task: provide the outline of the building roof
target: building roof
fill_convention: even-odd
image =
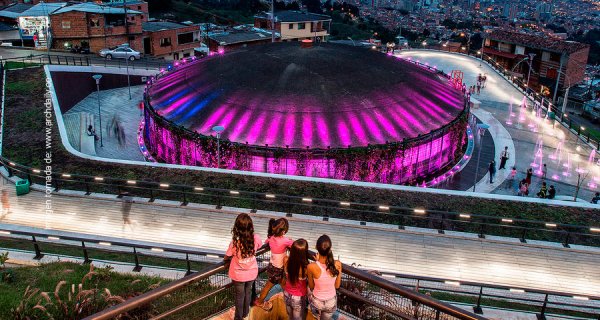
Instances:
[[[115,0],[117,1],[109,2],[105,2],[104,5],[111,6],[115,6],[120,7],[118,6],[123,6],[123,0]],[[138,5],[146,3],[145,1],[127,0],[126,3],[126,5]]]
[[[305,12],[297,11],[279,11],[275,12],[276,22],[298,22],[319,21],[326,21],[331,20],[331,17],[326,15]],[[268,19],[270,15],[266,14],[257,15],[256,18],[263,18]]]
[[[125,14],[125,8],[114,7],[103,5],[99,5],[95,3],[87,2],[85,3],[79,3],[62,7],[52,13],[53,14],[60,14],[74,11],[81,12],[93,13],[104,14]],[[138,11],[132,10],[127,10],[127,14],[141,14],[143,13]]]
[[[221,45],[228,45],[238,43],[258,41],[262,40],[271,39],[271,33],[263,31],[254,30],[248,31],[245,30],[241,31],[236,31],[230,32],[226,32],[214,34],[209,34],[209,38],[214,41],[215,41]]]
[[[520,45],[527,47],[562,53],[566,53],[570,54],[590,46],[587,44],[562,40],[563,39],[552,38],[548,36],[539,36],[523,33],[500,30],[493,30],[487,37],[493,40]]]
[[[28,17],[43,16],[47,16],[57,10],[68,4],[64,2],[56,3],[46,3],[42,2],[25,11],[20,14],[19,17]]]
[[[176,22],[168,21],[150,21],[142,23],[142,27],[143,31],[156,32],[156,31],[169,30],[177,29],[185,27],[189,27],[191,25]]]
[[[6,7],[1,10],[0,11],[0,17],[4,17],[8,18],[17,19],[21,13],[33,7],[33,5],[29,4],[16,3],[14,4]]]

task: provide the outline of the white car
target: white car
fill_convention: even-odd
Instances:
[[[136,60],[141,58],[141,53],[134,50],[128,47],[118,47],[114,49],[104,49],[100,50],[99,55],[109,60],[114,58],[125,59],[132,61]]]

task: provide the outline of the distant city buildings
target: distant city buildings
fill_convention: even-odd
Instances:
[[[279,11],[275,13],[275,31],[280,34],[281,41],[296,41],[310,39],[317,41],[326,41],[330,30],[332,20],[330,16],[299,11]],[[264,29],[272,29],[272,22],[269,14],[266,13],[255,16],[254,27]]]

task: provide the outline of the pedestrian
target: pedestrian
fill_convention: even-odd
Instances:
[[[516,167],[513,167],[509,174],[508,173],[508,178],[506,184],[506,189],[510,189],[514,188],[514,183],[516,176],[517,172]]]
[[[39,45],[39,39],[38,34],[36,31],[33,36],[34,46],[36,49]]]
[[[519,190],[518,195],[521,196],[528,196],[528,191],[529,185],[526,180],[527,179],[523,179],[519,184]]]
[[[547,177],[547,166],[544,162],[542,169],[541,170],[542,174],[542,178],[544,181]]]
[[[272,287],[276,284],[280,284],[284,277],[283,262],[288,249],[293,243],[293,239],[284,236],[288,232],[289,226],[289,221],[285,218],[276,219],[272,218],[269,220],[268,235],[265,244],[268,244],[271,250],[271,255],[269,263],[266,270],[268,277],[267,281],[254,305],[262,308],[268,311],[272,308],[272,304],[268,301],[264,301]]]
[[[477,86],[477,95],[481,94],[480,93],[481,87],[481,85],[478,81]]]
[[[525,179],[526,181],[528,186],[531,185],[531,181],[533,174],[533,169],[531,168],[529,168],[526,173],[526,177]]]
[[[89,136],[93,136],[95,141],[97,141],[99,140],[98,136],[95,131],[95,130],[91,124],[90,124],[87,129],[87,135]]]
[[[554,186],[552,185],[550,185],[550,187],[548,191],[548,194],[546,198],[549,199],[554,199],[556,194],[556,191]]]
[[[316,247],[317,251],[315,262],[309,264],[307,271],[308,285],[312,292],[309,298],[309,305],[311,312],[315,319],[320,320],[331,320],[337,308],[337,295],[336,290],[340,287],[342,268],[340,261],[335,260],[332,251],[332,242],[328,235],[322,235],[317,241]]]
[[[302,320],[306,318],[307,308],[307,269],[309,264],[308,247],[308,242],[304,239],[299,239],[294,242],[290,248],[289,256],[284,257],[284,266],[285,274],[283,290],[284,290],[284,299],[289,320]]]
[[[234,289],[235,303],[235,311],[234,320],[241,320],[249,316],[250,310],[252,285],[258,275],[258,266],[255,254],[262,244],[259,236],[254,233],[253,223],[251,218],[247,213],[242,213],[236,218],[232,232],[232,239],[225,254],[226,260],[230,260],[230,262],[228,274],[232,281]]]
[[[500,165],[499,170],[505,169],[505,167],[506,163],[509,158],[508,146],[505,146],[505,148],[501,153],[500,161]]]
[[[596,204],[598,204],[598,201],[600,201],[600,192],[596,192],[594,197],[592,198],[591,203]]]
[[[485,87],[487,82],[487,76],[488,75],[484,74],[482,79],[483,87]]]
[[[542,185],[539,192],[537,193],[537,197],[542,198],[546,198],[547,193],[547,189],[546,182],[542,182]]]
[[[123,227],[123,231],[125,231],[126,225],[127,227],[128,225],[132,232],[131,224],[130,215],[133,199],[129,194],[128,192],[124,192],[123,194],[122,192],[122,201],[123,199],[122,205],[121,212],[122,210]]]
[[[2,218],[3,218],[10,213],[10,205],[9,198],[7,190],[3,189],[1,194],[0,201],[2,205]]]
[[[490,176],[490,184],[492,184],[495,176],[496,171],[495,162],[496,161],[492,160],[489,165],[488,169]]]

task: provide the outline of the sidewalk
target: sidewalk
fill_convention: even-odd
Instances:
[[[428,233],[379,227],[371,225],[363,226],[334,221],[324,222],[318,217],[296,215],[290,219],[290,238],[306,238],[313,247],[316,238],[323,234],[330,234],[334,244],[334,255],[346,263],[390,273],[400,273],[529,288],[569,292],[584,295],[600,295],[600,253],[582,251],[557,247],[535,245],[489,239],[479,239],[474,235],[449,232],[445,235],[438,235],[435,229]],[[0,223],[5,224],[136,240],[195,247],[223,252],[230,240],[230,231],[237,214],[249,210],[232,208],[217,210],[212,207],[191,203],[184,208],[177,203],[158,200],[153,203],[135,201],[127,215],[122,212],[122,202],[113,197],[102,195],[104,199],[91,197],[55,194],[51,197],[53,214],[46,214],[46,199],[43,193],[33,191],[26,196],[16,197],[13,184],[4,184],[0,189],[9,193],[11,212],[0,219]],[[260,211],[253,216],[256,232],[264,239],[269,218],[285,214]]]

